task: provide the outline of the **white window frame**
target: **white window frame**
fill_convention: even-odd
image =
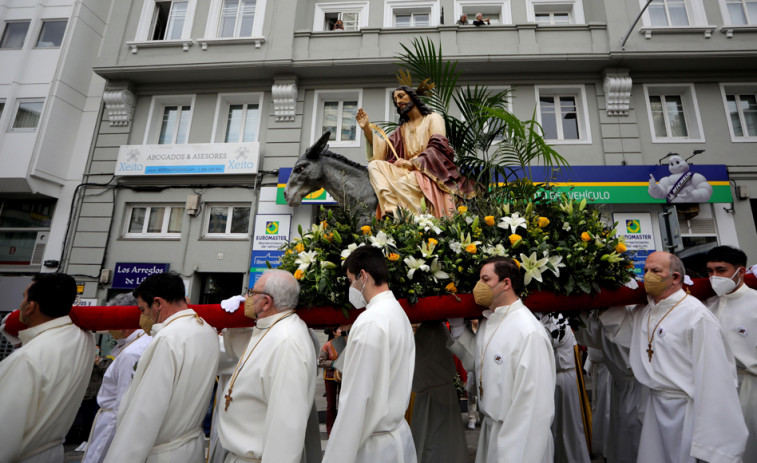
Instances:
[[[135,41],[140,43],[145,42],[155,45],[158,44],[164,44],[169,45],[178,43],[182,43],[190,39],[196,8],[197,0],[172,0],[175,1],[187,1],[186,17],[182,28],[182,32],[179,39],[169,40],[152,40],[153,30],[153,23],[156,5],[162,0],[143,0],[143,5],[138,26],[136,32]]]
[[[750,17],[748,11],[744,8],[744,4],[752,2],[755,0],[740,0],[747,22],[746,24],[735,24],[732,19],[730,12],[728,8],[728,1],[724,0],[718,0],[720,7],[724,24],[726,25],[746,28],[751,27],[757,27],[757,13],[754,17]]]
[[[359,13],[358,26],[358,30],[368,26],[368,15],[369,13],[368,2],[331,2],[327,3],[316,3],[313,26],[313,31],[325,31],[324,26],[326,14],[339,13]]]
[[[526,0],[527,21],[531,23],[536,23],[536,12],[542,13],[544,9],[553,12],[568,12],[571,19],[570,25],[581,25],[586,23],[585,18],[583,4],[583,0]],[[566,26],[566,24],[560,24],[556,26]]]
[[[7,30],[8,24],[13,23],[28,23],[27,30],[22,43],[20,47],[16,48],[6,47],[0,48],[0,50],[19,50],[23,49],[26,45],[29,36],[32,29],[32,20],[28,18],[19,19],[7,20],[2,23],[3,27],[0,31],[0,41],[2,41]]]
[[[158,144],[159,140],[162,120],[166,106],[190,106],[189,125],[187,136],[187,143],[189,143],[189,139],[191,135],[191,128],[195,105],[195,101],[196,95],[159,95],[153,96],[150,106],[143,144]]]
[[[585,85],[582,84],[578,85],[540,85],[534,86],[536,105],[536,117],[538,122],[542,124],[540,96],[571,96],[575,97],[576,105],[576,111],[580,139],[545,139],[549,144],[554,145],[591,144],[592,140],[589,115]],[[562,131],[559,119],[558,122],[558,134]]]
[[[670,83],[668,84],[644,84],[643,88],[646,108],[651,137],[653,143],[680,143],[705,142],[703,127],[697,101],[694,84],[692,83]],[[659,96],[662,95],[666,96],[673,95],[677,95],[681,97],[688,136],[686,137],[658,137],[655,131],[654,123],[651,106],[650,96]]]
[[[65,35],[68,31],[68,22],[69,22],[67,18],[44,18],[40,23],[36,36],[37,37],[34,43],[34,49],[54,49],[61,48],[65,39],[66,35]],[[56,46],[44,46],[40,47],[39,45],[41,37],[45,24],[55,22],[65,22],[66,24],[63,34],[60,39],[60,44]]]
[[[315,143],[321,136],[324,102],[342,101],[351,100],[357,100],[358,108],[362,107],[362,99],[363,93],[362,89],[341,89],[339,90],[315,90],[314,95],[313,114],[311,132],[311,144]],[[357,125],[355,141],[329,141],[328,144],[332,147],[361,147],[362,129]],[[341,127],[338,127],[338,133],[341,133]]]
[[[223,0],[210,0],[209,13],[205,31],[205,37],[212,39],[217,39],[218,41],[241,42],[246,42],[253,41],[258,43],[255,47],[259,47],[262,42],[263,36],[263,27],[265,23],[266,4],[268,0],[257,0],[255,8],[255,13],[252,30],[250,36],[220,37],[220,28],[223,4]]]
[[[684,29],[699,26],[699,27],[707,25],[707,21],[703,3],[702,0],[684,0],[685,5],[688,18],[690,24],[683,26],[674,26],[669,24],[664,26],[653,26],[649,12],[649,9],[645,10],[642,16],[642,22],[643,28],[661,29],[670,28]],[[640,8],[644,7],[648,0],[638,0]],[[665,2],[668,0],[663,0],[661,1]]]
[[[228,114],[230,106],[242,104],[257,104],[259,109],[260,115],[257,131],[258,139],[254,142],[259,142],[263,118],[263,93],[256,92],[254,93],[224,93],[218,94],[215,113],[216,115],[212,131],[211,140],[216,143],[225,143],[225,136],[228,120]]]
[[[395,11],[400,11],[411,10],[417,13],[423,13],[428,11],[429,17],[429,27],[435,27],[439,26],[440,13],[440,9],[438,1],[417,1],[395,0],[386,0],[384,7],[384,15],[383,28],[395,28],[394,23]],[[401,28],[404,29],[413,29],[412,25],[410,28]]]
[[[481,12],[485,18],[488,11],[490,15],[492,11],[498,11],[499,17],[499,21],[498,25],[507,25],[512,24],[511,4],[510,0],[456,0],[454,7],[454,22],[458,21],[461,15],[469,11],[476,10],[472,15],[468,13],[468,19],[471,25],[474,19],[475,12]]]
[[[203,238],[212,238],[216,239],[220,238],[231,239],[248,239],[250,235],[250,228],[254,214],[252,206],[250,203],[234,203],[220,202],[218,203],[206,203],[204,206],[205,210],[202,233]],[[236,207],[245,207],[250,209],[249,219],[247,225],[247,231],[244,233],[232,233],[230,232],[232,221],[228,219],[232,216],[232,208]],[[209,230],[211,211],[212,207],[226,207],[228,211],[226,226],[226,231],[223,233],[210,233]]]
[[[46,99],[44,98],[18,98],[14,104],[14,109],[8,127],[8,131],[14,133],[33,133],[38,130],[43,118],[44,114]],[[21,103],[42,103],[39,120],[37,124],[34,128],[13,128]],[[7,107],[7,101],[6,103],[6,109]]]
[[[184,228],[183,217],[186,211],[182,211],[182,232],[176,233],[170,233],[167,231],[170,220],[172,208],[178,208],[185,209],[184,204],[158,203],[128,203],[124,217],[123,238],[136,239],[180,239]],[[167,208],[168,210],[161,225],[161,232],[153,233],[149,233],[145,231],[149,223],[149,218],[153,208]],[[143,231],[138,233],[133,233],[129,232],[129,227],[134,208],[146,208],[147,210],[145,217],[145,221],[143,225]]]
[[[0,97],[0,127],[2,127],[3,119],[3,118],[7,112],[7,108],[8,106],[6,98],[4,98]]]
[[[757,136],[748,136],[748,135],[736,137],[728,108],[727,95],[732,94],[740,95],[745,94],[750,94],[757,95],[757,82],[752,82],[750,83],[721,83],[720,87],[724,110],[731,137],[731,141],[735,143],[750,143],[757,142]],[[742,126],[745,122],[739,110]]]

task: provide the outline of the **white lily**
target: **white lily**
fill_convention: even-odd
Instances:
[[[317,261],[317,251],[306,251],[299,253],[295,263],[299,265],[298,270],[305,271],[309,266]]]
[[[442,270],[441,264],[438,262],[438,258],[435,258],[431,263],[430,270],[436,282],[441,279],[448,279],[450,278],[448,274]]]
[[[428,258],[433,257],[433,252],[435,248],[435,244],[424,241],[419,248],[423,257]]]
[[[544,251],[544,256],[548,258],[548,263],[547,268],[554,273],[555,277],[560,277],[560,268],[564,268],[566,266],[562,262],[563,256],[556,255],[554,256],[549,256],[547,251]]]
[[[527,228],[527,223],[526,218],[520,217],[520,213],[516,212],[511,215],[513,216],[505,217],[501,217],[498,227],[505,229],[510,228],[511,233],[515,233],[517,228],[521,227],[525,229]]]
[[[562,229],[566,231],[570,231],[571,229],[571,227],[569,223],[568,222],[564,222],[562,226]]]
[[[440,234],[441,230],[438,226],[438,219],[434,216],[430,214],[419,214],[421,215],[414,216],[414,220],[418,225],[420,229],[421,227],[424,231],[433,230],[436,235]]]
[[[332,262],[328,261],[321,261],[321,268],[327,270],[332,270],[337,268],[337,265]]]
[[[347,248],[342,251],[341,252],[341,259],[344,260],[354,251],[359,247],[364,245],[364,243],[360,243],[359,245],[355,243],[352,243],[347,246]]]
[[[377,236],[369,236],[370,241],[372,246],[380,248],[384,248],[388,246],[396,246],[394,238],[386,234],[383,230],[378,232]]]
[[[450,249],[456,254],[460,254],[462,251],[463,247],[461,243],[457,241],[451,241],[449,244]]]
[[[404,263],[408,266],[409,270],[407,274],[408,279],[412,279],[415,272],[417,270],[428,272],[430,268],[426,263],[424,259],[417,259],[411,256],[404,259]]]
[[[526,286],[530,283],[532,279],[542,282],[542,273],[547,269],[546,265],[549,261],[548,256],[537,260],[536,252],[533,252],[528,256],[522,253],[520,254],[521,262],[521,267],[525,270],[524,281],[524,285]]]
[[[502,244],[498,244],[495,246],[487,245],[483,250],[485,255],[492,256],[499,256],[506,257],[507,255],[506,250]]]

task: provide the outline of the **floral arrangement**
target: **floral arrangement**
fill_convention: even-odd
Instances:
[[[292,272],[302,285],[300,303],[304,306],[329,306],[351,308],[347,298],[348,282],[340,264],[359,246],[373,246],[381,249],[386,257],[390,275],[389,286],[398,298],[406,298],[414,304],[420,297],[470,292],[478,280],[482,262],[492,256],[507,256],[516,260],[524,274],[525,291],[548,290],[559,294],[596,293],[604,287],[613,288],[632,277],[632,265],[624,254],[626,247],[614,230],[604,225],[597,209],[587,206],[586,201],[576,202],[563,195],[550,199],[514,199],[509,204],[460,206],[454,216],[440,219],[428,214],[415,215],[405,212],[359,227],[347,211],[337,209],[321,211],[321,221],[305,231],[284,246],[281,268]]]

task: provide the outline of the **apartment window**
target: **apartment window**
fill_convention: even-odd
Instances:
[[[652,26],[662,27],[667,26],[685,26],[690,24],[687,11],[686,0],[653,0],[649,6],[648,11]]]
[[[725,101],[726,114],[733,141],[757,141],[757,85],[729,85],[727,86],[721,86]]]
[[[644,87],[648,105],[648,111],[653,142],[673,142],[685,140],[690,141],[703,141],[703,133],[695,96],[693,86],[689,85],[658,85]]]
[[[24,198],[22,199],[6,199],[0,200],[0,266],[18,266],[41,265],[43,261],[44,252],[49,235],[51,222],[56,204],[56,199],[38,199]]]
[[[362,93],[358,90],[344,90],[346,91],[330,92],[316,91],[314,120],[313,141],[317,140],[326,131],[331,132],[330,141],[332,146],[358,147],[360,144],[356,119],[357,111],[361,104]]]
[[[481,13],[484,19],[489,19],[491,25],[500,24],[511,24],[509,0],[458,0],[455,5],[455,11],[454,22],[458,21],[462,14],[467,14],[468,23],[472,24],[475,19],[477,13]]]
[[[343,12],[324,13],[324,19],[323,30],[327,31],[334,30],[334,27],[337,21],[342,21],[343,31],[355,31],[359,30],[359,22],[360,12],[351,12],[341,11]]]
[[[407,28],[430,27],[435,27],[439,25],[440,11],[438,2],[421,1],[385,0],[385,6],[384,27]]]
[[[542,127],[544,138],[554,143],[562,142],[567,143],[585,143],[590,142],[587,107],[583,86],[579,87],[559,87],[537,87],[537,97],[539,121]]]
[[[534,22],[540,25],[554,25],[583,24],[585,23],[582,0],[527,0],[527,18],[529,22]]]
[[[36,45],[37,48],[53,48],[60,47],[67,25],[67,20],[51,20],[49,21],[43,21],[39,36]]]
[[[151,34],[150,39],[155,41],[168,40],[177,40],[182,38],[182,33],[187,14],[188,1],[161,1],[155,3],[151,28]]]
[[[251,209],[249,206],[230,205],[209,205],[206,217],[205,236],[247,236],[249,232],[250,217]]]
[[[18,49],[22,48],[31,22],[27,20],[25,21],[16,21],[6,22],[2,37],[0,40],[0,48],[14,49]]]
[[[224,0],[222,10],[218,36],[221,37],[251,37],[253,28],[256,6],[256,0]]]
[[[123,236],[133,238],[154,238],[158,237],[169,238],[180,238],[184,211],[184,206],[162,205],[130,205],[127,210],[126,230]]]
[[[35,131],[38,125],[44,105],[44,100],[25,101],[19,101],[17,106],[15,115],[12,126],[12,131]]]
[[[164,109],[158,144],[181,144],[186,143],[187,139],[190,118],[191,118],[191,106],[166,106]]]
[[[730,24],[735,25],[752,25],[757,24],[757,0],[726,0],[726,5],[730,19]]]
[[[2,120],[2,116],[4,111],[5,106],[5,102],[4,100],[0,100],[0,120]]]
[[[258,104],[235,104],[229,106],[225,137],[224,142],[254,142],[258,140],[258,130],[260,117],[260,113]]]

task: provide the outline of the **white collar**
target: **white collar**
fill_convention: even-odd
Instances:
[[[256,320],[255,327],[262,329],[266,329],[272,326],[276,322],[283,317],[292,314],[294,310],[286,310],[282,312],[278,312],[272,315],[262,318]]]
[[[365,310],[369,310],[374,307],[381,302],[386,300],[390,300],[395,298],[391,290],[388,290],[375,295],[374,295],[368,303]]]
[[[22,345],[25,345],[42,333],[51,329],[60,327],[68,324],[72,324],[71,318],[67,315],[42,323],[42,324],[19,331],[18,337],[22,340]]]

